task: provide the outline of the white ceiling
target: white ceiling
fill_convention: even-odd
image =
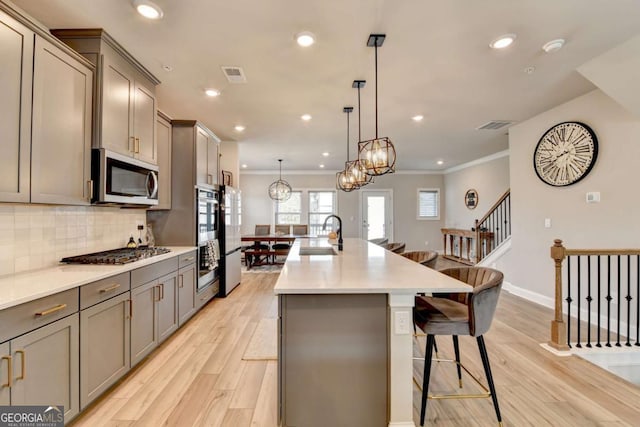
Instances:
[[[369,33],[386,33],[387,39],[379,51],[379,135],[390,137],[397,148],[397,170],[442,170],[508,148],[507,130],[483,131],[474,129],[492,119],[522,121],[595,88],[574,69],[640,32],[640,2],[636,0],[443,0],[437,1],[415,0],[154,0],[165,11],[163,20],[147,21],[134,11],[131,0],[13,0],[16,4],[50,28],[102,27],[163,82],[158,88],[159,107],[175,119],[199,119],[225,141],[239,141],[240,161],[253,170],[277,169],[276,159],[284,158],[283,170],[317,170],[321,162],[334,171],[342,167],[346,156],[346,119],[341,107],[348,105],[357,106],[357,91],[350,86],[354,79],[368,80],[362,92],[362,139],[374,137],[374,49],[365,46]],[[245,84],[228,84],[220,66],[242,66],[249,81]],[[487,43],[503,33],[517,33],[516,43],[504,51],[491,50]],[[293,35],[304,30],[314,32],[318,42],[309,48],[298,47]],[[548,55],[540,47],[554,38],[565,38],[565,48]],[[351,153],[353,157],[357,133],[357,108],[351,119]],[[202,91],[209,86],[222,90],[218,98],[207,98]],[[314,116],[309,123],[299,119],[304,112]],[[410,119],[417,113],[425,116],[419,124]],[[242,134],[233,130],[236,124],[247,126]],[[529,66],[536,67],[533,75],[523,72]],[[165,63],[173,68],[172,73],[162,70]],[[332,154],[326,159],[320,155],[326,150]]]

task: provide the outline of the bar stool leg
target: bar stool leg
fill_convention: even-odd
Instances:
[[[433,348],[435,339],[433,335],[429,334],[427,337],[425,355],[425,361],[423,373],[423,379],[422,398],[421,405],[420,426],[423,426],[425,418],[428,393],[428,387],[429,383]]]
[[[460,358],[459,343],[457,334],[452,336],[453,341],[455,356],[457,372],[459,383],[459,387],[462,388],[462,380],[461,371]]]
[[[500,412],[495,388],[492,375],[488,356],[483,336],[478,336],[477,341],[484,368],[492,398],[499,425],[502,426],[502,421]]]

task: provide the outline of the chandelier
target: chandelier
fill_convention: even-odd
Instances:
[[[345,169],[337,173],[336,174],[336,188],[346,192],[350,192],[359,188],[355,181],[355,177],[354,176],[349,169],[349,150],[349,114],[353,111],[353,107],[344,107],[343,111],[347,116],[347,160],[345,163]]]
[[[282,179],[282,159],[278,159],[280,167],[279,179],[273,182],[269,187],[269,197],[273,200],[280,202],[286,201],[290,198],[292,189],[289,183]]]
[[[382,34],[371,34],[367,42],[367,46],[375,48],[375,139],[359,142],[359,149],[358,158],[364,167],[368,175],[377,176],[395,172],[396,153],[394,145],[388,137],[378,137],[378,76],[378,47],[381,47],[385,39],[386,35]]]

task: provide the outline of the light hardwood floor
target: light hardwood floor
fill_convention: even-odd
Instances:
[[[243,273],[242,284],[225,299],[214,300],[101,399],[73,422],[73,427],[122,426],[204,426],[211,427],[276,426],[277,366],[275,361],[243,361],[242,356],[260,319],[277,317],[277,302],[272,290],[278,275],[271,273]],[[485,337],[492,366],[505,426],[640,426],[640,389],[577,357],[560,358],[542,349],[538,344],[548,339],[548,326],[552,311],[503,292],[492,328]],[[492,405],[489,399],[429,401],[426,426],[497,426]],[[448,392],[458,389],[454,365],[434,362],[431,392]],[[481,376],[482,368],[474,338],[461,337],[462,360],[472,372]],[[442,337],[437,340],[441,356],[452,356],[450,339]],[[416,386],[414,395],[415,421],[419,420],[420,392]],[[475,392],[478,388],[464,377],[464,392]],[[422,363],[415,362],[415,377],[421,382]],[[417,354],[423,350],[424,339],[415,344]]]

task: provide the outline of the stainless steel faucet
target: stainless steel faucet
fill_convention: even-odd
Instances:
[[[339,251],[343,251],[343,247],[342,228],[342,221],[340,217],[336,215],[332,214],[328,216],[327,216],[324,221],[322,230],[326,230],[326,226],[329,219],[333,217],[337,219],[339,224],[339,227],[337,231],[338,237],[338,249]]]

